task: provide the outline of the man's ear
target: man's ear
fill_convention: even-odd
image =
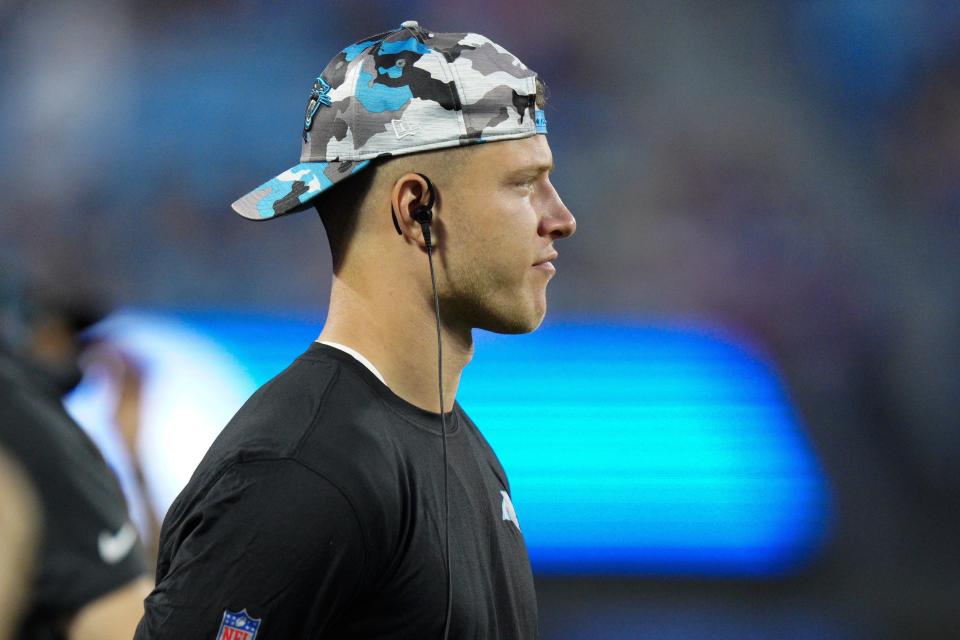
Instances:
[[[416,173],[408,172],[399,177],[395,182],[391,194],[391,207],[394,225],[399,234],[422,247],[426,246],[420,223],[413,219],[413,212],[420,206],[427,204],[430,198],[429,187],[426,180],[420,175]]]

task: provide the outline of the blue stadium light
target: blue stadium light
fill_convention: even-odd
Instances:
[[[477,335],[476,357],[464,374],[459,399],[484,432],[510,475],[513,497],[536,570],[543,574],[614,574],[755,576],[788,573],[807,563],[825,541],[830,503],[826,481],[772,366],[731,339],[710,331],[592,321],[552,323],[527,336]]]
[[[827,482],[772,365],[753,349],[714,330],[595,319],[551,321],[530,335],[505,336],[476,331],[476,356],[464,373],[457,397],[495,449],[509,475],[513,500],[536,573],[581,575],[772,576],[796,571],[810,562],[827,538],[831,511]],[[281,370],[316,338],[323,321],[251,315],[191,312],[167,317],[222,347],[249,383],[248,394]]]

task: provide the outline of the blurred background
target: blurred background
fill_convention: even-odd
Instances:
[[[0,1],[0,314],[4,339],[35,354],[70,388],[83,375],[67,402],[114,463],[146,539],[215,433],[250,392],[304,349],[322,328],[331,262],[320,222],[310,213],[263,225],[245,222],[228,209],[233,200],[297,161],[302,114],[314,75],[345,45],[413,18],[431,30],[482,32],[518,55],[546,81],[555,184],[579,222],[577,235],[562,243],[543,332],[523,337],[479,336],[476,368],[466,374],[461,401],[493,443],[510,474],[535,568],[543,638],[960,638],[960,367],[960,3],[932,1],[812,2],[441,2],[289,3],[88,0],[84,3]],[[546,352],[557,369],[576,355],[572,374],[610,384],[580,390],[554,414],[561,437],[546,465],[560,482],[577,446],[598,447],[579,478],[609,492],[607,505],[585,519],[626,532],[615,540],[590,542],[581,522],[555,527],[559,507],[543,500],[553,486],[536,465],[555,432],[517,422],[500,401],[498,375],[514,365],[530,397],[551,386],[529,362]],[[705,410],[682,414],[692,401]]]

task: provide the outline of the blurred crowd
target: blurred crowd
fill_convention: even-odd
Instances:
[[[955,473],[960,440],[960,4],[937,2],[607,2],[369,3],[159,2],[86,1],[0,3],[0,178],[5,197],[0,222],[0,297],[8,340],[24,342],[23,303],[32,293],[130,306],[322,309],[329,287],[329,258],[321,226],[313,216],[295,216],[265,227],[233,216],[228,204],[299,157],[299,126],[311,81],[329,58],[347,43],[412,18],[435,30],[487,33],[529,62],[546,82],[556,186],[580,222],[577,237],[563,250],[551,291],[551,313],[608,315],[717,324],[766,350],[781,370],[836,491],[838,516],[834,542],[819,569],[863,615],[927,633],[927,621],[953,617],[960,560],[952,550],[960,527],[960,474]]]

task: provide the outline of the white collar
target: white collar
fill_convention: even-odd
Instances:
[[[355,350],[347,346],[337,343],[329,341],[322,341],[318,339],[316,342],[336,348],[352,356],[367,368],[385,385],[386,385],[384,378],[374,365],[365,357]]]

